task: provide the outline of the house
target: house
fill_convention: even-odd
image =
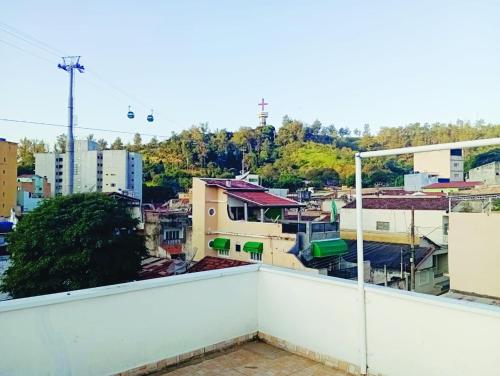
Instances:
[[[301,215],[300,209],[306,205],[296,201],[269,193],[266,188],[243,180],[229,179],[194,178],[192,192],[193,201],[192,206],[193,216],[193,249],[196,261],[206,256],[215,256],[244,261],[258,262],[296,269],[306,269],[297,256],[292,251],[298,252],[300,245],[300,238],[297,234]],[[295,221],[286,220],[284,214],[294,208],[296,215]]]
[[[500,161],[495,161],[490,163],[489,163],[473,168],[469,170],[468,175],[467,181],[472,181],[481,182],[486,185],[500,185]]]
[[[414,219],[415,239],[413,239],[414,244],[419,244],[421,238],[425,237],[440,246],[445,246],[447,242],[447,230],[449,201],[446,197],[412,196],[403,196],[399,197],[369,197],[363,198],[363,232],[365,240],[388,243],[411,244],[411,236],[412,212]],[[356,201],[352,201],[340,210],[340,238],[349,240],[356,239]]]
[[[466,190],[474,189],[483,184],[477,181],[452,181],[450,182],[441,182],[435,183],[422,187],[422,191],[425,193],[434,193],[439,192],[448,194]]]
[[[17,165],[17,143],[9,142],[4,138],[0,138],[0,217],[8,218],[11,213],[11,209],[15,208],[16,202],[16,187]]]
[[[173,199],[158,208],[150,205],[144,209],[144,230],[146,238],[146,248],[151,256],[166,258],[174,258],[182,256],[185,259],[192,259],[194,256],[192,245],[192,230],[191,205],[187,199]]]
[[[440,179],[437,175],[426,173],[414,173],[410,174],[404,174],[404,190],[410,192],[421,191],[423,187],[434,183],[438,183]]]
[[[431,175],[436,176],[441,179],[446,179],[449,181],[464,181],[464,166],[463,153],[462,149],[452,149],[450,150],[446,150],[423,152],[415,153],[413,159],[413,169],[415,173],[427,173]]]

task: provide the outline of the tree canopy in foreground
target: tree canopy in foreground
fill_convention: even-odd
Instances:
[[[94,287],[130,281],[135,279],[140,269],[141,257],[145,254],[144,239],[134,231],[138,222],[130,214],[127,208],[110,196],[100,193],[88,193],[62,196],[47,200],[20,221],[15,230],[8,238],[11,257],[11,265],[4,276],[0,288],[16,298]]]

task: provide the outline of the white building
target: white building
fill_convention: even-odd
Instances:
[[[438,176],[427,173],[415,173],[411,174],[404,174],[404,190],[410,192],[421,191],[423,187],[427,186],[431,184],[440,182]]]
[[[98,150],[98,145],[94,141],[84,140],[76,140],[75,144],[74,161],[74,193],[89,192],[120,192],[142,200],[142,159],[140,154],[121,150]],[[37,175],[45,176],[51,185],[51,196],[67,194],[67,186],[65,179],[68,174],[65,153],[36,153],[35,158],[35,170]]]

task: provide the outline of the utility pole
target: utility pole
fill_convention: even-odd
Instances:
[[[74,108],[73,103],[74,77],[74,70],[77,69],[80,73],[84,73],[84,66],[79,64],[80,56],[68,56],[63,58],[63,64],[58,64],[58,68],[65,70],[69,73],[69,85],[68,108],[68,128],[66,153],[67,165],[67,175],[66,179],[67,183],[67,194],[73,194],[74,169],[74,148],[73,127],[74,119],[73,112]]]
[[[415,237],[414,208],[412,208],[411,211],[411,246],[410,244],[411,252],[410,259],[411,271],[410,269],[411,277],[411,291],[415,291],[415,246],[414,248]]]

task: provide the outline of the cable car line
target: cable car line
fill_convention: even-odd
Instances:
[[[113,133],[132,135],[138,134],[142,136],[168,139],[170,136],[157,135],[138,132],[122,131],[102,128],[84,127],[75,125],[74,127],[79,129],[95,131]],[[19,123],[31,125],[37,125],[57,127],[62,127],[66,129],[67,125],[61,124],[41,122],[29,121],[25,120],[2,118],[0,118],[0,121],[15,123]]]

